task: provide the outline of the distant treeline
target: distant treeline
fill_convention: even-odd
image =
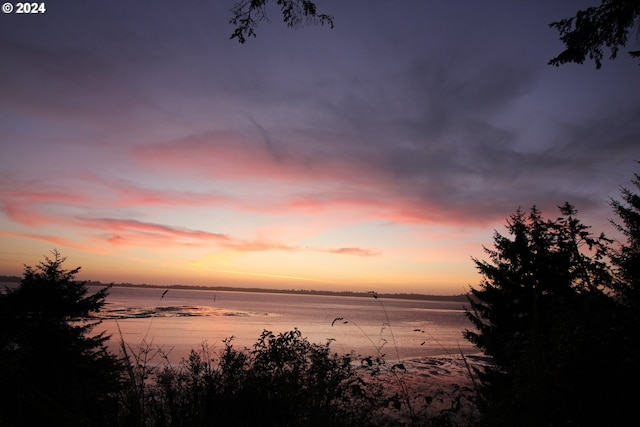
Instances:
[[[278,289],[217,286],[179,285],[175,284],[165,286],[149,284],[115,283],[112,286],[123,287],[156,288],[163,289],[179,289],[196,290],[219,291],[249,292],[258,293],[293,294],[316,295],[358,297],[374,297],[399,299],[422,300],[453,301],[467,301],[466,294],[442,296],[444,295],[431,295],[412,293],[385,293],[365,292],[343,291],[310,290],[302,289]],[[99,282],[88,282],[89,285],[105,285]]]
[[[117,283],[112,283],[113,286],[122,287],[161,288],[202,290],[223,291],[287,294],[321,295],[336,296],[361,297],[377,297],[391,299],[427,300],[446,301],[467,301],[467,297],[465,294],[455,295],[432,295],[413,293],[385,293],[342,291],[309,290],[301,289],[275,289],[220,286],[177,285],[171,285],[165,286],[149,284]],[[6,276],[0,275],[0,282],[20,282],[21,278],[17,276]],[[106,286],[109,285],[98,281],[87,281],[86,284],[93,286]]]

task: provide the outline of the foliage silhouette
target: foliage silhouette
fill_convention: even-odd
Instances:
[[[625,420],[624,402],[631,403],[622,386],[620,377],[629,366],[597,366],[603,361],[617,358],[627,338],[620,329],[619,300],[614,297],[615,286],[607,258],[610,241],[602,235],[594,237],[576,217],[576,210],[567,203],[560,208],[561,216],[555,220],[545,220],[535,207],[527,214],[520,211],[510,217],[507,227],[512,239],[495,232],[493,249],[486,249],[490,261],[474,260],[483,280],[478,288],[472,288],[466,313],[478,332],[465,331],[465,337],[492,358],[496,365],[481,373],[482,387],[479,394],[479,403],[485,425],[611,425]]]
[[[626,188],[621,188],[622,201],[612,200],[611,205],[620,222],[611,221],[618,231],[622,233],[626,241],[618,242],[611,253],[611,257],[614,273],[615,292],[619,302],[617,309],[618,319],[612,332],[622,337],[622,342],[615,355],[620,378],[629,378],[636,379],[640,378],[640,331],[638,327],[640,323],[640,195]],[[636,174],[632,182],[636,190],[640,190],[640,176]]]
[[[84,283],[73,280],[80,268],[65,270],[62,266],[65,260],[55,249],[52,258],[47,257],[35,267],[25,266],[24,275],[17,289],[7,289],[0,296],[0,379],[7,393],[0,403],[0,425],[114,425],[118,407],[119,377],[121,366],[117,358],[107,352],[104,342],[108,338],[101,333],[93,336],[88,335],[99,322],[91,321],[92,314],[103,307],[109,288],[102,289],[90,296]]]
[[[237,38],[240,43],[245,43],[248,37],[256,37],[255,31],[259,21],[268,20],[266,9],[269,0],[243,0],[236,3],[231,10],[233,15],[230,24],[234,25],[235,29],[230,38],[232,39]],[[313,24],[328,25],[333,28],[333,17],[329,15],[317,13],[317,9],[315,4],[308,0],[274,0],[281,10],[283,20],[288,27],[295,28],[303,24]]]
[[[605,51],[609,51],[609,59],[615,60],[621,47],[626,47],[631,32],[636,31],[636,39],[640,38],[640,2],[633,0],[602,0],[600,5],[577,11],[575,16],[552,22],[548,25],[557,31],[565,47],[563,51],[547,62],[551,65],[558,66],[568,63],[582,64],[588,59],[594,61],[596,68],[600,70]],[[256,29],[260,21],[268,21],[266,8],[270,0],[241,0],[231,8],[232,16],[229,22],[235,27],[230,39],[236,38],[243,45],[248,38],[256,36]],[[295,28],[303,24],[316,24],[334,26],[334,18],[330,15],[318,13],[315,3],[309,0],[274,0],[280,8],[284,23],[289,27]],[[630,50],[629,55],[635,58],[640,58],[640,50]]]
[[[550,27],[555,28],[560,33],[560,40],[565,44],[565,50],[550,60],[548,64],[557,66],[567,63],[575,63],[582,64],[587,58],[593,60],[597,69],[602,68],[603,48],[610,50],[610,59],[615,59],[620,48],[626,45],[630,31],[637,31],[640,24],[640,2],[633,0],[603,0],[599,6],[593,7],[578,11],[575,16],[551,23]],[[633,57],[640,58],[640,50],[628,52]]]
[[[136,368],[152,374],[137,377],[139,393],[135,396],[145,401],[128,407],[147,407],[141,418],[129,417],[130,425],[174,426],[353,426],[372,425],[381,401],[382,389],[366,382],[354,363],[352,355],[340,355],[330,352],[329,341],[322,345],[308,342],[298,329],[276,335],[265,330],[251,349],[238,350],[232,346],[233,338],[225,340],[225,346],[216,359],[207,345],[203,345],[200,351],[193,350],[181,366],[173,367],[167,364],[163,367],[150,368],[140,365]]]
[[[623,222],[621,223],[611,221],[618,231],[626,238],[626,242],[620,243],[616,250],[612,252],[612,260],[616,270],[617,289],[621,297],[633,312],[640,314],[640,196],[626,188],[622,188],[622,201],[612,200],[611,204],[617,217]],[[632,182],[636,189],[640,189],[640,176],[636,174]]]

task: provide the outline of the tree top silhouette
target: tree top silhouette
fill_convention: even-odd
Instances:
[[[639,26],[640,22],[640,0],[602,0],[601,5],[578,11],[575,16],[551,23],[549,27],[557,29],[560,34],[560,40],[565,44],[565,50],[547,62],[551,65],[557,66],[567,63],[575,63],[582,64],[587,58],[595,62],[596,70],[601,68],[605,49],[610,52],[609,59],[615,59],[620,48],[626,46],[630,31],[635,27],[637,43],[640,38]],[[633,58],[640,58],[640,50],[628,51]]]
[[[260,21],[268,21],[266,9],[269,0],[243,0],[236,3],[231,10],[233,17],[229,22],[236,27],[230,38],[232,39],[237,38],[240,43],[245,43],[248,37],[256,37],[255,31]],[[334,25],[332,16],[326,14],[318,13],[315,3],[308,0],[274,0],[281,10],[283,20],[288,27],[295,28],[305,24],[312,24],[329,25],[332,29]]]

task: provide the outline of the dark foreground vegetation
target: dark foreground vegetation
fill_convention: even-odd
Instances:
[[[473,328],[464,335],[493,361],[485,368],[468,371],[477,386],[472,390],[457,390],[450,398],[452,405],[439,413],[425,411],[435,397],[406,388],[404,364],[391,365],[380,358],[332,354],[329,341],[323,344],[309,343],[297,329],[277,335],[264,331],[252,348],[235,349],[230,338],[221,352],[213,355],[206,346],[192,352],[181,366],[153,362],[162,352],[143,343],[135,349],[122,343],[120,354],[111,354],[105,346],[106,336],[94,332],[97,323],[93,315],[102,309],[110,287],[89,295],[86,283],[73,280],[79,269],[65,270],[62,266],[65,259],[56,251],[35,267],[26,266],[19,286],[0,294],[0,426],[331,426],[430,425],[543,426],[623,425],[635,417],[640,369],[640,196],[623,188],[621,201],[611,201],[617,219],[612,222],[621,236],[618,241],[594,234],[576,218],[577,211],[568,203],[560,208],[560,217],[549,221],[534,207],[528,212],[518,211],[507,220],[508,237],[495,233],[494,247],[486,249],[489,260],[474,260],[483,280],[470,293],[467,314]],[[465,403],[475,408],[465,412]],[[640,188],[638,175],[633,185]]]
[[[121,410],[121,425],[183,426],[211,426],[220,425],[255,426],[259,425],[280,426],[343,426],[370,425],[382,398],[381,390],[375,387],[367,387],[362,375],[358,373],[351,356],[331,354],[328,343],[320,345],[308,342],[297,329],[277,336],[265,330],[251,350],[234,348],[231,340],[226,340],[224,351],[214,356],[205,345],[198,351],[193,350],[183,366],[175,367],[169,365],[153,366],[146,364],[147,357],[155,351],[149,347],[140,349],[126,369],[126,393]]]

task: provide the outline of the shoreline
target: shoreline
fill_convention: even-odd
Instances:
[[[388,299],[397,299],[418,300],[468,302],[467,294],[449,295],[435,295],[415,293],[379,293],[370,291],[366,292],[362,291],[335,291],[299,289],[279,289],[251,287],[217,286],[195,285],[182,285],[178,284],[166,285],[160,285],[140,283],[105,283],[98,281],[87,280],[83,282],[89,286],[104,287],[108,286],[130,288],[166,289],[220,291],[261,293],[284,294],[319,295],[356,297],[365,298],[378,297]],[[21,279],[19,276],[0,276],[0,283],[7,284],[18,284]]]
[[[193,285],[166,285],[166,286],[150,284],[116,283],[105,284],[100,282],[90,281],[86,285],[93,286],[108,286],[130,288],[167,289],[214,291],[240,292],[303,295],[343,296],[347,297],[396,299],[419,300],[464,302],[468,302],[466,294],[454,295],[435,295],[412,293],[387,293],[348,291],[334,291],[318,290],[296,289],[278,289],[247,287],[215,286]]]

